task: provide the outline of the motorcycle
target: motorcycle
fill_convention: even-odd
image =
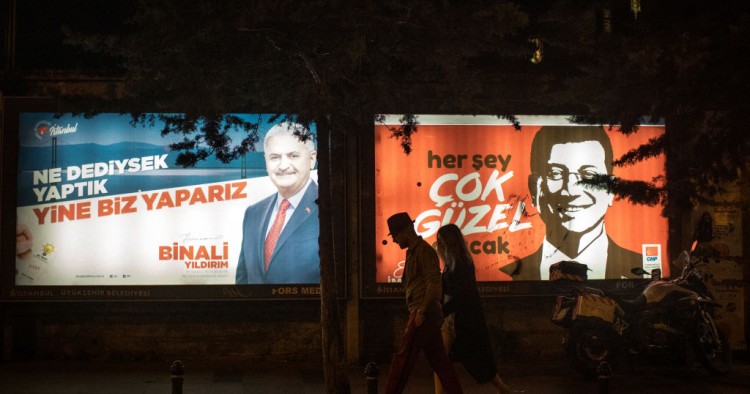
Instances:
[[[674,264],[683,266],[680,276],[671,280],[663,280],[658,269],[649,274],[640,268],[633,269],[634,275],[651,276],[638,296],[633,299],[626,299],[615,293],[583,285],[587,266],[572,262],[564,262],[553,265],[550,269],[550,280],[561,279],[565,282],[574,283],[568,294],[558,296],[552,315],[552,322],[566,328],[565,350],[574,368],[586,376],[593,378],[604,361],[614,366],[625,357],[643,356],[652,358],[677,356],[685,360],[691,351],[704,367],[713,375],[725,375],[730,371],[732,364],[732,352],[726,338],[714,322],[714,311],[720,306],[713,298],[698,268],[707,263],[707,259],[694,256],[695,243],[690,252],[684,251]]]

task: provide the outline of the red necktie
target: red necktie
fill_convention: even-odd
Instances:
[[[270,261],[272,255],[284,224],[286,211],[290,205],[289,200],[283,199],[280,205],[279,211],[266,238],[265,243],[264,258],[265,256],[265,269],[268,270]]]

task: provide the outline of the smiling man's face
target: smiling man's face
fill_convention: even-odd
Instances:
[[[537,208],[549,231],[561,226],[568,231],[579,233],[584,233],[592,229],[602,222],[608,208],[613,200],[613,195],[604,190],[600,190],[577,183],[580,179],[590,177],[596,174],[607,174],[604,150],[599,142],[595,141],[580,142],[559,144],[553,145],[547,163],[546,173],[542,174],[538,181]]]
[[[310,177],[310,173],[315,164],[317,155],[315,151],[308,152],[304,142],[300,141],[298,137],[291,135],[280,134],[271,138],[266,142],[264,156],[269,177],[284,198],[288,198],[301,190],[307,183]]]

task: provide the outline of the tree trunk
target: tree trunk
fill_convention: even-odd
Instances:
[[[321,329],[325,384],[327,393],[349,394],[351,390],[346,370],[341,324],[339,312],[336,272],[335,223],[337,222],[332,207],[335,203],[333,197],[334,184],[332,158],[333,142],[330,118],[320,118],[317,120],[318,156],[319,162],[318,166],[320,229],[320,266],[321,276],[320,280],[321,296]],[[339,177],[344,174],[334,174]]]

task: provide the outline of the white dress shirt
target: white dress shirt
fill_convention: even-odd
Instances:
[[[306,184],[302,189],[292,196],[286,199],[290,202],[290,206],[286,209],[285,218],[284,224],[282,228],[283,233],[283,229],[289,221],[294,211],[301,201],[301,200],[309,186],[312,181],[311,177]],[[277,196],[266,233],[266,238],[272,226],[279,211],[280,205],[284,198],[277,191]]]
[[[549,243],[545,236],[542,248],[542,258],[540,266],[540,276],[542,280],[549,280],[549,269],[551,265],[561,261],[574,261],[582,264],[586,264],[589,270],[587,275],[588,279],[605,279],[608,253],[608,239],[603,224],[599,235],[594,239],[576,256],[568,256],[556,247]]]

